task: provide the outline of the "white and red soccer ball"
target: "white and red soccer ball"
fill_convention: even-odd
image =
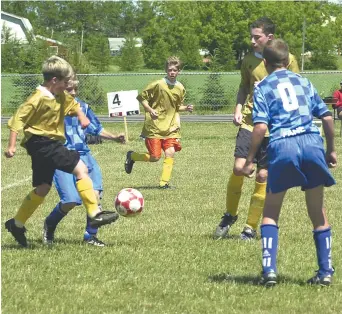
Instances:
[[[123,216],[128,217],[134,216],[142,212],[144,205],[144,200],[143,196],[138,190],[131,188],[125,188],[120,191],[117,195],[114,202],[115,207],[118,213]]]

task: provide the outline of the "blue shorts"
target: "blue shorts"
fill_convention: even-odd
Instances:
[[[82,202],[76,187],[76,177],[72,174],[67,173],[56,169],[53,179],[54,184],[60,197],[61,202],[62,204],[69,203],[76,203],[81,206]],[[93,182],[94,191],[95,189],[101,193],[103,191],[102,180],[102,176],[100,168],[98,164],[94,158],[89,152],[85,155],[81,155],[81,160],[86,164],[88,168],[88,172],[89,176]]]
[[[322,137],[318,134],[303,134],[274,141],[269,144],[268,151],[268,171],[267,192],[278,193],[296,186],[301,186],[303,190],[311,189],[321,185],[328,187],[336,183],[330,172],[326,163]]]

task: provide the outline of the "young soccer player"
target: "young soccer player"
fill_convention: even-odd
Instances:
[[[81,108],[85,115],[91,122],[86,129],[82,129],[77,117],[65,116],[65,134],[67,139],[65,146],[70,150],[75,150],[79,152],[81,159],[87,167],[89,175],[92,181],[98,204],[101,210],[100,199],[103,190],[101,169],[92,155],[86,141],[86,134],[98,135],[105,139],[113,140],[120,143],[125,143],[125,138],[123,134],[116,135],[104,129],[100,122],[88,104],[75,97],[78,89],[78,82],[74,76],[70,81],[66,91],[80,104]],[[54,240],[54,234],[57,226],[62,219],[66,216],[68,212],[76,206],[83,204],[76,188],[76,177],[72,174],[57,170],[56,169],[53,179],[54,184],[60,197],[60,201],[46,219],[44,223],[43,240],[44,244],[52,245]],[[98,227],[91,226],[89,217],[87,217],[87,222],[84,237],[84,241],[91,245],[103,247],[105,244],[97,238]],[[117,213],[117,218],[120,216]]]
[[[185,88],[176,78],[179,73],[181,64],[179,58],[175,57],[170,57],[166,62],[165,67],[166,75],[163,79],[152,82],[147,86],[137,98],[143,106],[145,110],[145,120],[142,134],[145,138],[145,144],[148,150],[148,153],[139,153],[131,151],[127,152],[125,164],[125,169],[126,173],[130,174],[136,161],[157,162],[161,157],[162,150],[164,151],[165,157],[159,185],[160,189],[168,189],[174,162],[174,156],[176,152],[181,150],[180,135],[179,131],[180,127],[179,111],[184,111],[193,112],[193,105],[184,105]]]
[[[277,283],[277,271],[276,260],[278,244],[278,220],[283,200],[287,190],[296,186],[301,186],[305,194],[306,203],[309,216],[313,225],[313,235],[315,243],[319,269],[316,275],[307,282],[311,284],[330,285],[334,271],[331,260],[331,230],[323,204],[324,188],[333,185],[335,181],[329,171],[327,163],[333,166],[337,165],[336,154],[334,146],[334,131],[332,115],[309,80],[286,69],[289,59],[288,46],[283,40],[277,39],[267,44],[263,52],[266,68],[270,75],[260,82],[254,91],[254,101],[253,116],[254,128],[252,136],[252,143],[243,169],[244,175],[249,175],[253,169],[253,161],[256,153],[263,140],[268,126],[270,134],[270,139],[268,149],[269,166],[268,171],[267,192],[261,228],[262,248],[263,255],[262,268],[263,269],[261,283],[267,286],[271,286]],[[313,123],[313,117],[321,119],[326,139],[326,152],[324,152],[323,141],[318,129]]]
[[[241,66],[241,79],[234,116],[234,124],[239,127],[236,139],[235,156],[233,171],[228,181],[226,193],[226,212],[223,216],[213,235],[214,239],[226,238],[231,227],[236,221],[238,217],[238,207],[244,180],[242,169],[246,159],[251,142],[251,136],[253,128],[252,118],[253,100],[253,92],[254,88],[267,74],[262,57],[262,53],[265,46],[269,41],[273,40],[275,31],[275,25],[268,17],[262,17],[251,24],[250,29],[251,41],[253,52],[246,55]],[[267,169],[267,163],[266,148],[268,144],[268,137],[265,138],[254,160],[257,166],[255,178],[255,186],[250,201],[247,219],[246,223],[240,236],[242,240],[250,240],[255,238],[257,228],[263,209],[266,191]],[[288,66],[291,71],[299,73],[299,68],[294,56],[290,54],[290,61]]]
[[[116,212],[102,211],[98,206],[92,182],[88,175],[87,167],[80,159],[79,153],[74,150],[68,150],[61,141],[65,140],[64,129],[64,115],[78,115],[82,127],[86,127],[89,123],[76,100],[72,96],[65,92],[69,81],[73,74],[73,70],[69,63],[63,59],[53,55],[45,61],[42,68],[44,83],[36,89],[18,109],[14,116],[9,120],[8,125],[10,132],[8,148],[5,154],[7,158],[14,157],[16,150],[16,141],[19,130],[23,129],[24,135],[21,145],[26,148],[27,152],[31,157],[33,176],[32,184],[34,188],[24,199],[16,215],[5,223],[6,228],[23,248],[28,246],[25,234],[26,230],[25,223],[44,200],[51,188],[52,180],[55,170],[58,169],[76,175],[76,187],[87,210],[91,227],[97,227],[112,223],[117,217]]]

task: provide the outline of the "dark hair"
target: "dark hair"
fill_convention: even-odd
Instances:
[[[275,68],[283,67],[287,67],[289,63],[289,49],[287,44],[284,40],[280,39],[275,39],[273,40],[268,42],[265,47],[263,51],[263,56],[267,63],[269,65]]]
[[[256,28],[260,28],[262,29],[264,34],[268,35],[270,34],[274,34],[275,32],[276,25],[274,24],[272,20],[267,17],[261,17],[252,23],[250,27],[252,29]]]

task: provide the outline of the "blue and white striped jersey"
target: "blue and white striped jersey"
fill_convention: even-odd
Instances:
[[[320,133],[318,128],[313,123],[313,117],[319,118],[329,110],[326,105],[318,95],[317,91],[309,80],[301,76],[286,69],[282,69],[274,72],[265,78],[255,87],[253,99],[254,104],[253,111],[253,123],[263,123],[267,124],[270,132],[270,142],[278,139],[305,133]]]
[[[89,125],[86,129],[82,129],[78,119],[76,116],[66,116],[64,121],[65,127],[65,131],[66,141],[65,146],[70,150],[76,150],[82,155],[87,154],[90,150],[88,146],[85,141],[87,133],[94,135],[99,135],[103,129],[102,125],[94,113],[91,109],[88,104],[77,98],[74,99],[79,103],[82,110],[87,117],[90,121]]]

